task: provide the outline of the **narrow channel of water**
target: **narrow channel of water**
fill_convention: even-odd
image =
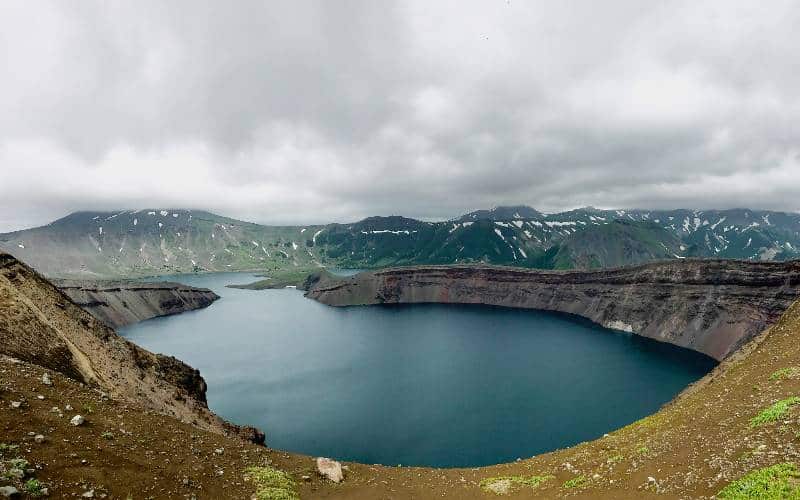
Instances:
[[[121,334],[148,349],[173,355],[200,369],[209,386],[209,406],[233,422],[255,425],[266,432],[268,446],[302,453],[370,463],[437,466],[480,466],[526,457],[594,438],[653,412],[716,365],[713,360],[697,353],[628,334],[609,331],[585,321],[557,314],[479,306],[431,305],[331,308],[305,298],[294,289],[255,291],[224,288],[226,284],[254,281],[251,274],[221,273],[164,278],[213,289],[223,298],[207,309],[144,322],[122,329]]]

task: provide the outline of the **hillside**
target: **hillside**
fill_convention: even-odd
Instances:
[[[321,266],[364,268],[425,264],[482,263],[546,269],[602,268],[689,257],[779,261],[800,258],[800,214],[741,209],[718,211],[677,210],[665,211],[580,209],[556,214],[543,214],[531,208],[518,206],[473,212],[450,221],[428,222],[401,217],[371,217],[355,223],[302,226],[265,226],[231,219],[202,211],[152,209],[116,212],[78,212],[38,228],[0,235],[0,248],[11,253],[49,277],[114,278],[212,271],[262,271]]]
[[[61,373],[102,390],[110,396],[127,399],[151,410],[187,421],[207,430],[223,433],[233,432],[249,439],[263,442],[263,434],[251,428],[240,428],[223,421],[208,409],[206,401],[206,384],[197,370],[172,357],[151,353],[124,339],[102,322],[71,301],[64,293],[26,266],[9,255],[0,253],[0,354],[26,361]]]

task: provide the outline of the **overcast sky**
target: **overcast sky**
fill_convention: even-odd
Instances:
[[[612,208],[723,208],[742,206],[796,211],[800,208],[800,9],[798,1],[532,1],[528,0],[314,1],[66,1],[4,0],[0,3],[0,232],[46,222],[75,210],[162,207],[202,208],[263,223],[303,223],[356,220],[364,216],[397,214],[428,219],[448,218],[470,210],[504,204],[527,204],[548,212],[588,205]]]

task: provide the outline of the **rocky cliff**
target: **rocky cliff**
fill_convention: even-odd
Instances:
[[[199,288],[171,282],[145,283],[130,281],[89,281],[53,280],[54,284],[60,288],[72,301],[112,328],[117,328],[155,317],[171,315],[207,307],[220,297],[209,289]]]
[[[174,358],[153,353],[141,348],[119,336],[108,326],[84,310],[56,287],[10,255],[0,252],[0,353],[56,371],[101,389],[112,397],[132,401],[144,407],[215,432],[239,434],[248,439],[263,442],[263,434],[251,428],[240,428],[227,423],[211,412],[206,405],[206,384],[198,371]]]
[[[409,303],[453,303],[480,304],[563,312],[585,317],[601,325],[689,348],[721,360],[776,320],[800,295],[800,261],[777,263],[713,260],[679,260],[632,267],[593,271],[549,271],[487,266],[433,266],[398,268],[364,273],[348,278],[323,278],[309,286],[308,297],[333,306]]]

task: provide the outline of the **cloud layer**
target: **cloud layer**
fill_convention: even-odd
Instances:
[[[800,70],[800,6],[795,2],[610,2],[536,2],[509,0],[375,2],[363,1],[115,2],[10,1],[0,4],[0,127],[0,231],[41,223],[76,209],[138,208],[147,206],[198,207],[265,223],[302,223],[352,220],[379,213],[439,219],[498,204],[525,203],[550,212],[580,206],[664,208],[671,207],[800,209]]]

